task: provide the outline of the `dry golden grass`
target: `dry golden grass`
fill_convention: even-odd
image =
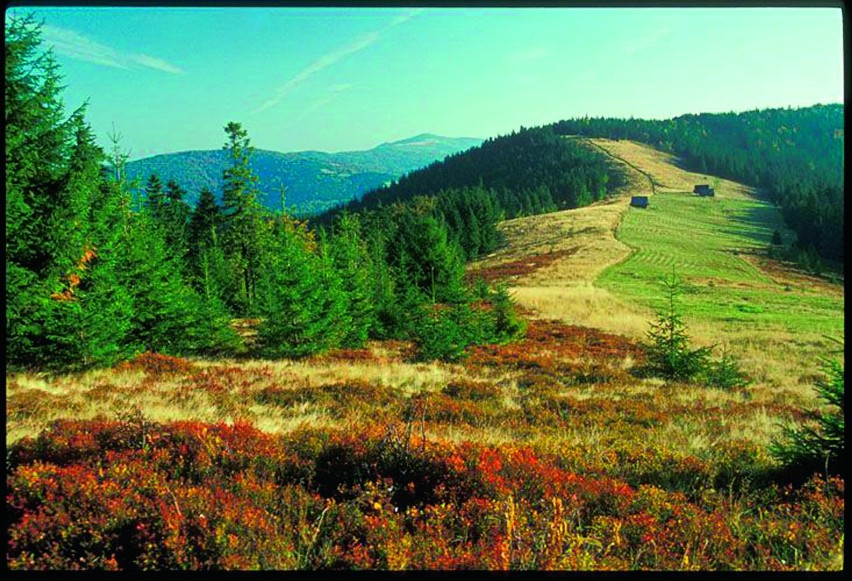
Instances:
[[[340,420],[329,415],[327,407],[311,403],[288,406],[284,412],[279,406],[258,404],[254,398],[264,388],[302,389],[342,383],[357,386],[363,383],[388,388],[400,398],[441,389],[452,381],[474,377],[464,366],[440,363],[412,363],[382,359],[389,351],[380,343],[373,343],[369,350],[378,358],[374,361],[342,361],[318,359],[269,361],[261,360],[192,360],[198,371],[189,379],[184,375],[150,375],[138,370],[113,368],[51,377],[43,374],[15,373],[6,375],[6,440],[7,446],[25,436],[34,436],[58,418],[91,419],[98,417],[118,418],[132,410],[138,410],[150,421],[197,420],[213,422],[247,419],[265,431],[280,433],[288,432],[303,424],[320,427],[340,424]],[[496,370],[482,369],[475,373],[475,379],[497,383],[505,380],[505,373]]]
[[[537,286],[526,284],[510,287],[513,295],[519,304],[533,311],[542,318],[563,320],[572,324],[601,329],[608,332],[620,334],[637,340],[643,337],[648,328],[648,322],[653,315],[651,311],[625,302],[609,291],[584,281],[560,286]]]
[[[7,375],[7,446],[25,436],[34,436],[59,418],[91,419],[96,418],[119,419],[136,410],[150,421],[197,420],[212,422],[246,420],[267,433],[287,433],[301,426],[337,428],[387,420],[386,413],[399,415],[401,405],[414,395],[435,394],[452,382],[473,381],[497,387],[495,404],[504,413],[522,417],[529,391],[520,384],[540,380],[528,370],[495,366],[394,362],[356,362],[313,359],[304,361],[220,361],[192,360],[196,370],[177,374],[151,374],[137,370],[108,369],[49,377],[23,373]],[[629,407],[641,402],[653,402],[663,419],[660,425],[641,431],[641,445],[671,450],[673,441],[692,453],[710,454],[716,444],[742,438],[766,443],[780,432],[777,416],[760,409],[708,427],[706,416],[690,414],[687,408],[697,402],[718,409],[734,409],[748,402],[765,406],[808,405],[807,394],[759,388],[742,391],[713,390],[697,386],[672,387],[657,379],[572,384],[568,381],[555,381],[552,392],[541,396],[545,402],[567,398],[597,407],[596,402],[622,402]],[[592,451],[601,446],[625,446],[623,427],[576,425],[546,429],[488,421],[474,426],[466,423],[428,424],[427,437],[493,443],[525,441],[545,445],[569,445]],[[353,400],[296,400],[281,404],[260,399],[263,393],[303,393],[342,383]],[[363,385],[385,388],[393,401],[393,412],[370,398],[358,396]],[[625,358],[607,363],[613,369],[629,369],[634,362]],[[385,352],[381,343],[373,343],[368,350],[374,355]],[[589,358],[581,355],[576,361],[585,362]],[[674,407],[680,411],[669,413],[664,410]]]
[[[639,321],[648,319],[644,309],[629,306],[608,291],[595,286],[594,281],[604,269],[630,256],[631,249],[616,239],[614,232],[629,204],[629,187],[624,187],[610,199],[583,208],[509,220],[500,224],[499,228],[506,241],[506,245],[490,255],[471,264],[468,271],[473,272],[549,253],[572,251],[544,268],[510,281],[510,289],[519,305],[533,311],[533,316],[549,319],[559,319],[572,324],[594,327],[634,337],[639,335]],[[628,167],[628,182],[635,188],[648,181],[640,174]]]
[[[686,171],[679,166],[680,162],[676,156],[655,149],[643,144],[627,140],[616,141],[602,138],[592,138],[591,142],[616,157],[626,161],[646,174],[650,175],[657,190],[673,192],[692,191],[695,184],[706,183],[714,187],[716,195],[720,197],[741,197],[756,196],[756,190],[735,182],[710,175]]]

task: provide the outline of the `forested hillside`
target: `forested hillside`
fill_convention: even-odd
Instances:
[[[453,138],[427,134],[422,134],[408,139],[382,144],[370,150],[329,153],[317,151],[306,151],[285,153],[258,149],[251,160],[252,169],[259,177],[260,203],[272,210],[281,208],[281,188],[285,186],[284,200],[287,207],[299,215],[313,214],[351,200],[408,172],[479,144],[482,140],[471,138]],[[138,180],[143,183],[153,174],[164,180],[173,180],[187,190],[187,202],[195,205],[202,190],[208,189],[221,201],[221,176],[228,163],[227,156],[223,150],[181,152],[154,156],[128,162],[127,173],[130,181]],[[141,194],[140,188],[135,188],[134,194]]]
[[[787,223],[798,235],[798,246],[803,253],[816,252],[825,258],[842,262],[844,213],[843,145],[844,109],[842,103],[801,108],[755,110],[742,113],[685,115],[666,120],[602,118],[579,118],[556,122],[552,127],[557,134],[630,139],[646,143],[679,156],[690,170],[710,173],[760,188],[780,207]]]
[[[500,220],[584,206],[601,199],[623,181],[621,170],[611,165],[603,154],[581,143],[562,138],[549,127],[537,127],[486,140],[481,146],[449,156],[443,161],[405,175],[392,184],[372,191],[342,207],[330,211],[319,217],[319,222],[328,221],[342,212],[379,212],[395,203],[429,205],[459,243],[468,259],[494,249],[498,241],[495,224]]]

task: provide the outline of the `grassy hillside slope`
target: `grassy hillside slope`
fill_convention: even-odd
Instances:
[[[772,386],[785,386],[807,392],[821,357],[837,347],[827,336],[844,339],[843,286],[810,276],[769,258],[766,253],[774,229],[789,237],[778,210],[750,188],[728,180],[682,170],[674,157],[637,142],[596,139],[592,142],[626,164],[630,182],[612,202],[553,214],[508,221],[500,225],[509,242],[506,248],[474,264],[471,269],[488,273],[507,263],[529,264],[532,257],[554,251],[563,253],[545,267],[511,278],[512,289],[521,304],[544,316],[642,339],[654,309],[663,306],[659,280],[675,271],[689,286],[681,301],[686,321],[697,344],[717,344],[743,356],[746,369]],[[712,183],[718,195],[703,199],[690,194],[695,183]],[[629,195],[652,195],[648,209],[629,208]]]
[[[635,140],[679,156],[679,166],[736,180],[762,189],[765,195],[779,206],[787,224],[797,234],[796,249],[790,255],[805,263],[812,262],[815,250],[833,265],[832,270],[842,270],[844,213],[843,206],[843,129],[844,109],[843,103],[813,105],[808,107],[763,109],[742,112],[689,114],[665,120],[598,118],[583,118],[564,120],[552,125],[558,134]]]

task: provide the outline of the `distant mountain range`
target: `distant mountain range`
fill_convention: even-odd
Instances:
[[[262,203],[272,209],[280,209],[280,187],[286,186],[285,201],[287,208],[301,215],[313,214],[357,198],[364,193],[388,183],[413,170],[424,167],[449,155],[480,145],[483,140],[475,138],[454,138],[428,134],[421,134],[407,139],[382,144],[370,150],[330,153],[315,151],[290,152],[286,153],[256,149],[252,161],[253,169],[258,176]],[[160,155],[133,161],[127,164],[128,178],[139,178],[142,189],[150,174],[156,174],[164,183],[173,178],[187,191],[187,201],[194,205],[202,188],[208,188],[221,200],[222,173],[227,164],[227,153],[223,149],[182,152]]]

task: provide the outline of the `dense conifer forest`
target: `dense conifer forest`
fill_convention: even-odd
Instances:
[[[666,120],[599,118],[578,118],[556,122],[552,127],[556,134],[630,139],[646,143],[679,156],[689,170],[710,173],[760,188],[779,206],[789,227],[796,232],[801,254],[816,253],[823,257],[842,263],[844,214],[843,193],[844,134],[844,108],[841,103],[800,108],[763,109],[739,113],[686,115]]]
[[[339,346],[358,347],[371,337],[415,339],[423,358],[456,359],[470,343],[506,342],[524,331],[504,288],[470,287],[463,281],[464,259],[496,244],[494,204],[477,189],[456,191],[435,201],[393,206],[371,216],[341,215],[314,230],[282,210],[272,211],[260,204],[258,178],[250,165],[254,151],[246,130],[236,121],[226,124],[223,148],[229,160],[222,174],[222,204],[209,190],[199,191],[199,202],[192,208],[181,184],[152,174],[143,185],[127,180],[127,157],[116,134],[112,151],[106,153],[97,145],[83,107],[66,116],[62,100],[61,75],[54,58],[40,45],[40,27],[30,18],[11,18],[6,27],[6,228],[7,368],[70,369],[109,365],[144,351],[172,354],[245,354],[274,357],[301,357]],[[232,326],[235,318],[252,320],[258,334],[247,344]],[[492,229],[471,228],[463,238],[449,234],[481,222]],[[130,192],[143,187],[143,200],[136,202]]]

